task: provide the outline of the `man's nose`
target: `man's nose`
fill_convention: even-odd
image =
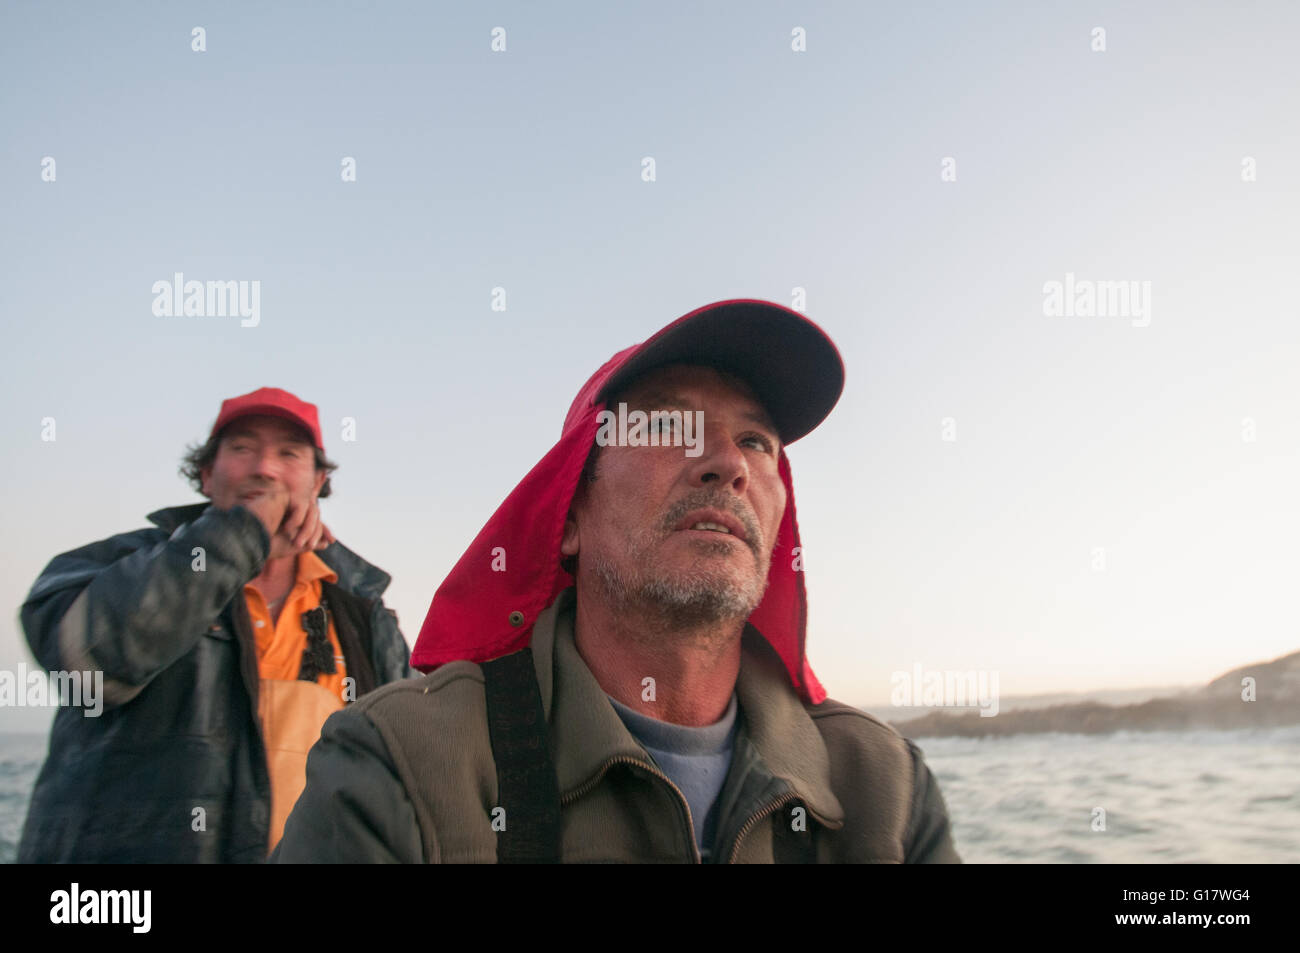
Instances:
[[[280,474],[280,462],[278,452],[272,448],[268,448],[257,455],[255,473],[268,479],[276,479]]]
[[[742,495],[747,488],[749,475],[747,459],[742,451],[729,436],[724,428],[705,428],[702,438],[702,454],[692,462],[691,483],[700,486],[723,487]]]

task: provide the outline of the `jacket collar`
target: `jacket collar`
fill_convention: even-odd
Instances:
[[[594,779],[611,758],[626,758],[653,768],[648,755],[627,729],[576,648],[574,636],[575,590],[570,586],[538,617],[531,644],[543,709],[551,728],[552,752],[561,798]],[[814,813],[835,824],[844,821],[844,810],[831,788],[830,759],[824,741],[787,677],[780,659],[753,626],[747,626],[742,646],[742,661],[736,688],[744,731],[759,756],[763,771],[786,782]]]
[[[391,576],[378,567],[371,564],[340,543],[336,542],[315,554],[338,575],[337,586],[358,596],[379,598],[391,582]],[[149,521],[170,535],[181,526],[196,521],[212,504],[204,502],[160,509],[148,515]]]
[[[169,534],[174,532],[179,526],[195,521],[211,504],[203,503],[164,508],[147,515],[149,521]]]

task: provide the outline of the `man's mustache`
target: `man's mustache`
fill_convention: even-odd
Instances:
[[[740,521],[746,532],[746,543],[757,557],[760,553],[760,548],[766,545],[761,529],[754,514],[737,498],[729,494],[704,490],[692,492],[678,501],[669,508],[662,520],[660,526],[665,535],[673,531],[677,523],[693,510],[704,508],[713,508],[730,514]]]
[[[250,492],[265,491],[273,491],[276,485],[275,482],[266,478],[257,477],[247,480],[238,486],[237,495],[243,495]]]

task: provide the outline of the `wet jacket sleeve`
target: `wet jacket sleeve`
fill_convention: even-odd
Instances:
[[[270,548],[270,537],[255,515],[242,506],[223,511],[211,508],[164,540],[157,529],[120,535],[61,555],[52,560],[35,583],[20,613],[26,638],[37,660],[47,669],[103,671],[105,702],[109,707],[129,701],[160,672],[191,650],[208,626],[263,565]]]
[[[282,838],[269,860],[274,863],[421,863],[424,858],[421,833],[410,801],[394,768],[381,735],[362,710],[353,707],[334,713],[325,723],[320,738],[308,754],[305,788],[287,820]]]
[[[914,772],[914,790],[911,812],[905,837],[905,863],[962,863],[953,843],[951,828],[946,806],[938,785],[917,746],[908,739],[907,743],[913,759]]]

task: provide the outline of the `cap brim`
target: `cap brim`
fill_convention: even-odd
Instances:
[[[836,347],[819,327],[797,312],[766,301],[741,299],[712,303],[682,317],[642,344],[607,381],[596,398],[600,400],[651,370],[671,364],[707,365],[733,374],[748,383],[773,420],[783,444],[791,444],[816,428],[835,406],[844,387],[844,367]]]

